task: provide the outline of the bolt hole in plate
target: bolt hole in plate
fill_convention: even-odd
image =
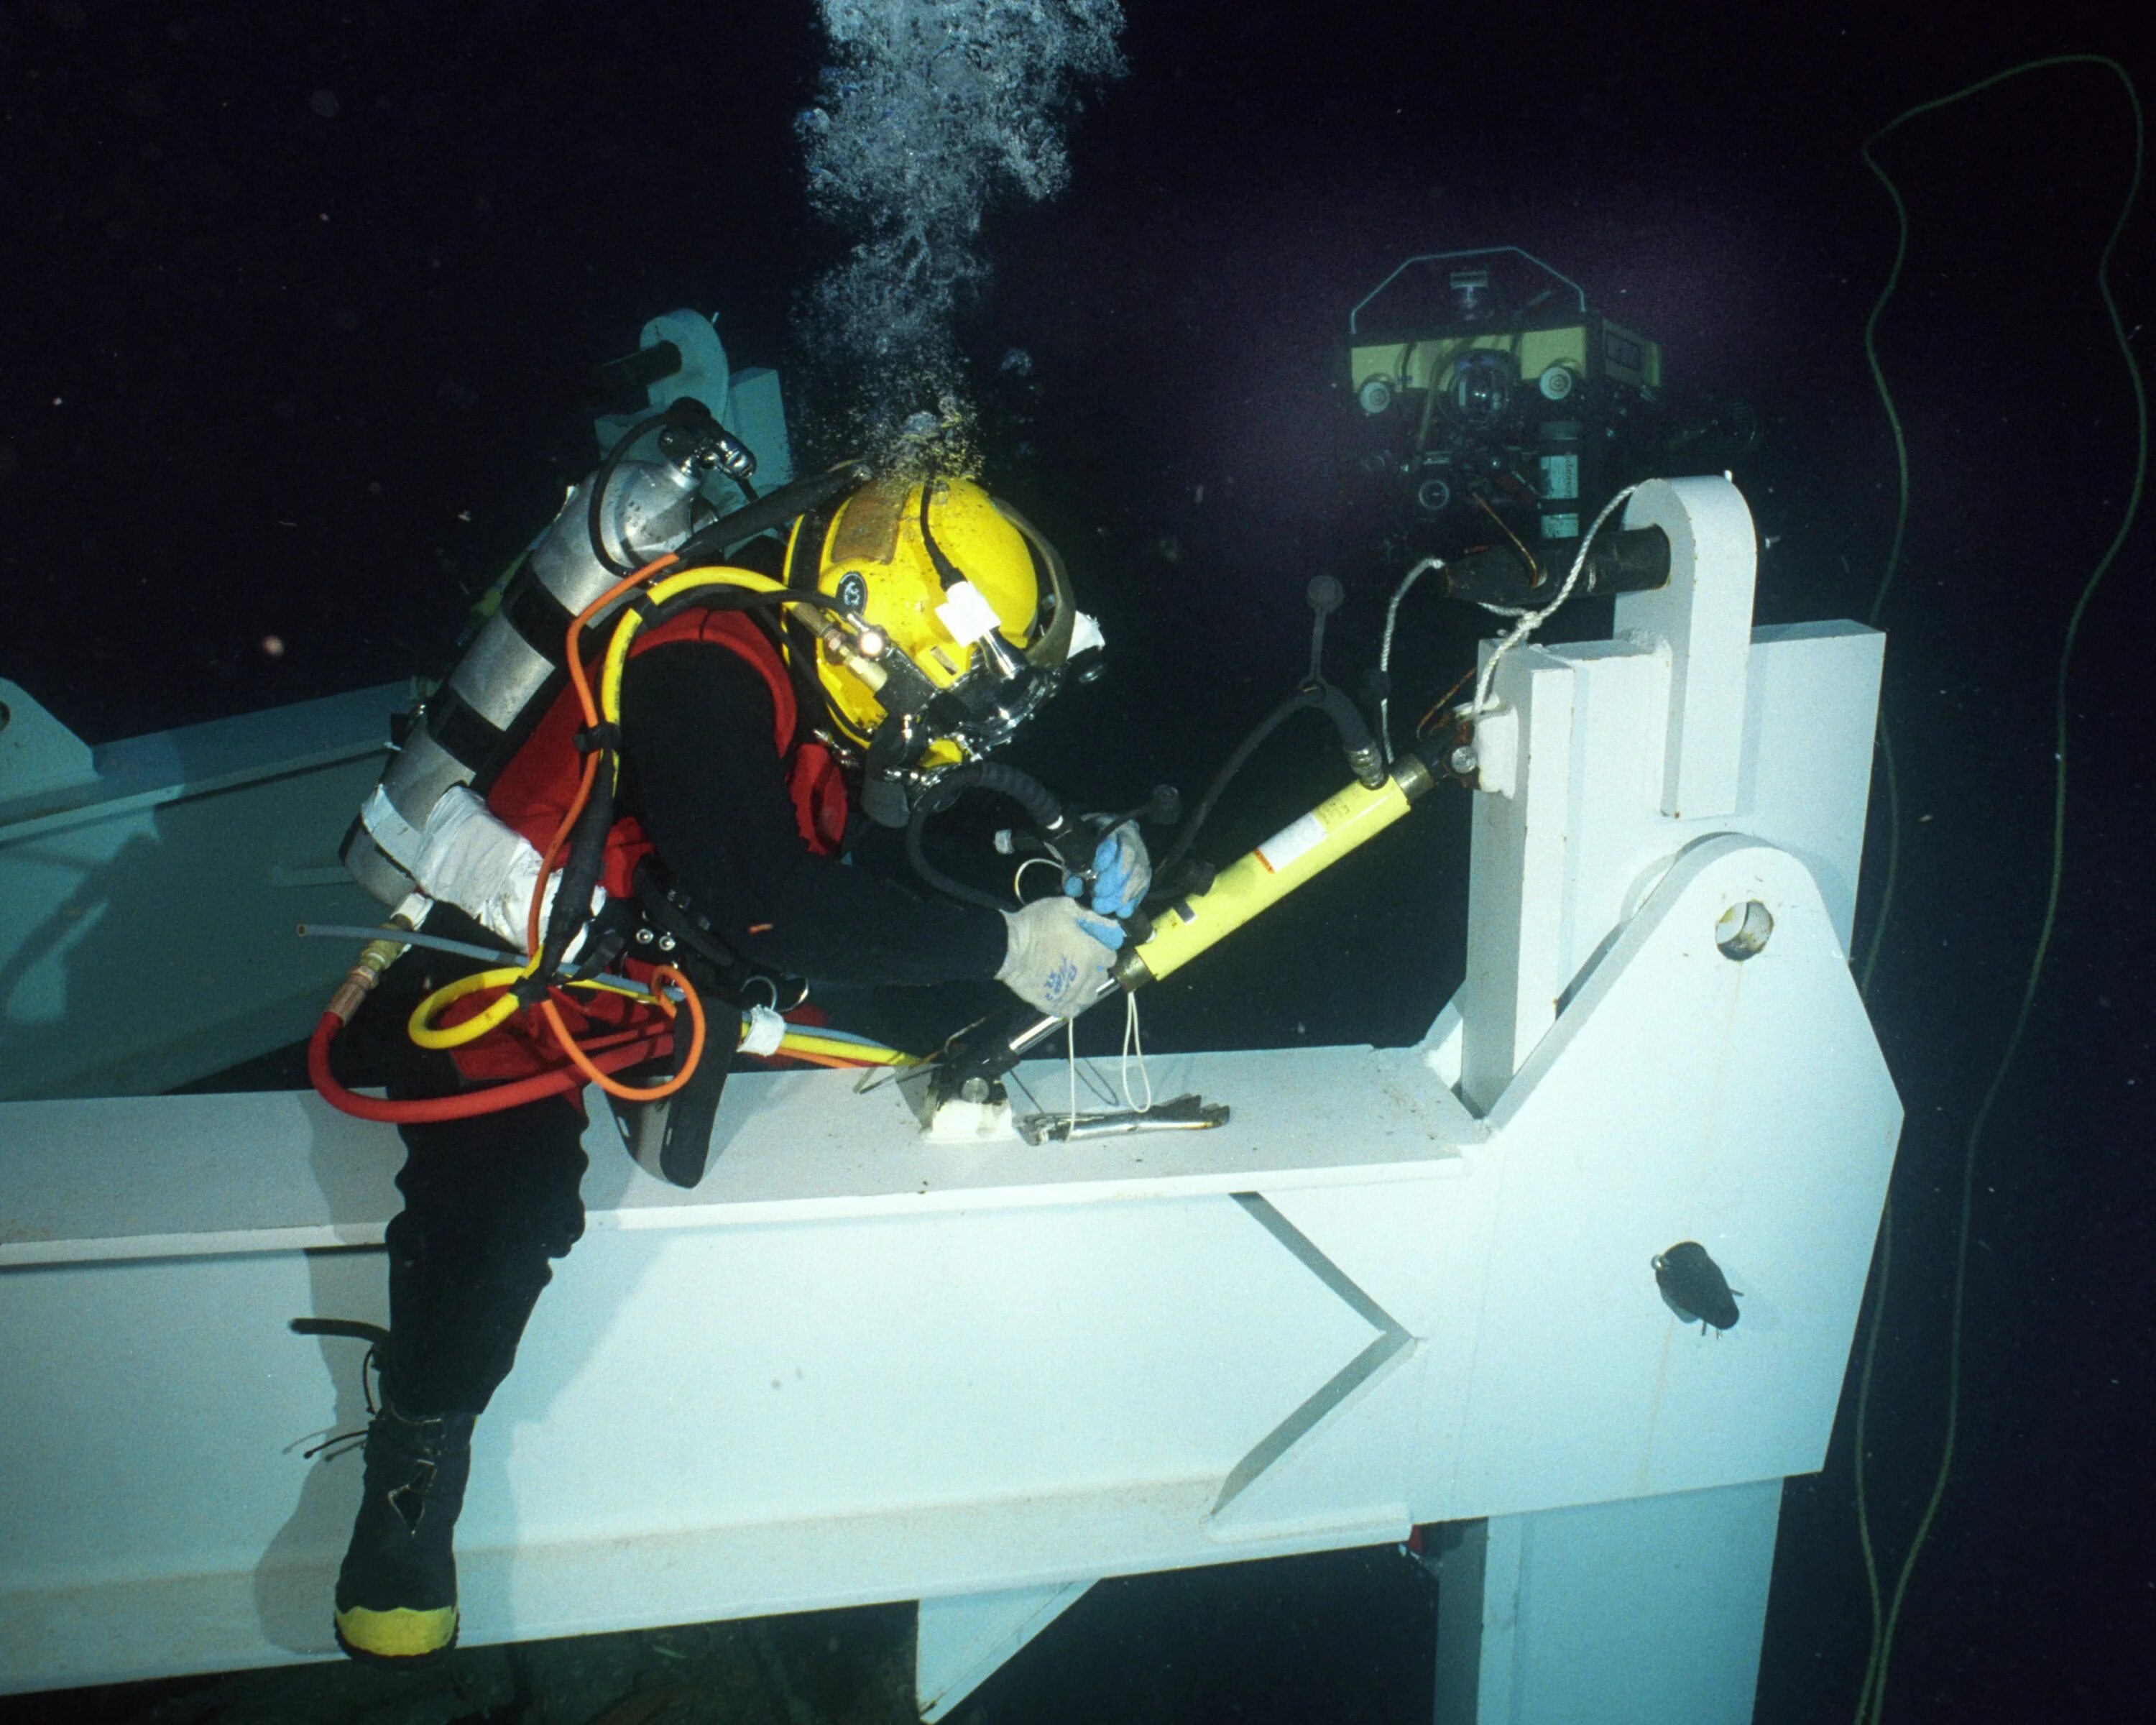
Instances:
[[[1763,950],[1773,932],[1773,917],[1765,906],[1755,899],[1727,908],[1718,919],[1715,932],[1717,947],[1726,957],[1739,963],[1756,956]]]

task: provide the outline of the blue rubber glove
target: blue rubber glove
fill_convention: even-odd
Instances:
[[[1027,1004],[1041,1012],[1065,1018],[1074,1017],[1093,1002],[1109,979],[1114,952],[1123,943],[1123,930],[1115,922],[1093,914],[1070,899],[1044,898],[1028,904],[1017,911],[1004,911],[1009,933],[1006,956],[996,978]]]
[[[1119,918],[1128,915],[1142,901],[1152,884],[1152,865],[1147,845],[1135,823],[1126,821],[1115,827],[1099,840],[1092,861],[1093,879],[1090,902],[1092,910],[1103,916]],[[1070,875],[1065,880],[1065,892],[1075,898],[1085,892],[1085,882]]]

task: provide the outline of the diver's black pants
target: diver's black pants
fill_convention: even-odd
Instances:
[[[567,1096],[559,1096],[467,1119],[399,1127],[406,1158],[397,1182],[405,1208],[388,1226],[391,1344],[381,1363],[384,1392],[400,1412],[413,1416],[481,1412],[513,1364],[519,1340],[540,1293],[552,1279],[552,1260],[565,1256],[584,1230],[580,1184],[588,1161],[580,1142],[585,1117]],[[453,1095],[459,1086],[449,1056],[413,1047],[403,1028],[413,1004],[443,983],[481,966],[416,947],[392,968],[343,1041],[352,1044],[341,1061],[372,1069],[346,1075],[346,1082],[384,1081],[393,1098]],[[481,932],[445,906],[429,915],[428,932],[469,939]]]
[[[588,1162],[580,1142],[584,1116],[567,1097],[552,1097],[505,1111],[469,1119],[400,1127],[407,1158],[397,1181],[406,1206],[388,1227],[391,1356],[383,1364],[385,1392],[398,1410],[409,1415],[480,1413],[514,1363],[517,1344],[540,1293],[552,1278],[551,1260],[565,1257],[584,1229],[579,1185]]]

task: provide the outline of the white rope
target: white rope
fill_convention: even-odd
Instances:
[[[1401,603],[1417,580],[1426,572],[1445,567],[1444,560],[1433,556],[1422,559],[1408,572],[1396,588],[1389,604],[1381,647],[1379,670],[1381,680],[1389,677],[1389,661],[1398,614]],[[1393,764],[1394,756],[1389,736],[1389,685],[1379,700],[1381,740],[1387,765]]]
[[[1060,883],[1061,865],[1055,859],[1048,856],[1036,855],[1026,859],[1019,864],[1014,874],[1012,891],[1014,898],[1023,904],[1022,882],[1025,869],[1037,865],[1057,869]]]
[[[1518,614],[1514,625],[1500,641],[1481,671],[1469,716],[1471,721],[1479,718],[1489,707],[1489,695],[1496,670],[1506,655],[1550,618],[1567,601],[1578,584],[1595,536],[1609,516],[1638,489],[1636,485],[1623,488],[1604,506],[1583,539],[1570,571],[1558,593],[1546,607]]]
[[[1124,1036],[1119,1061],[1119,1082],[1125,1106],[1139,1114],[1149,1113],[1154,1101],[1154,1093],[1143,1050],[1137,994],[1127,992]],[[1141,1105],[1136,1101],[1130,1088],[1128,1066],[1134,1047],[1146,1101]]]

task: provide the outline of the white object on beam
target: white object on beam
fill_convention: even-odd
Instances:
[[[915,1693],[921,1719],[932,1722],[943,1719],[985,1681],[1079,1599],[1093,1584],[1090,1578],[1069,1582],[949,1599],[924,1599],[918,1603]]]

